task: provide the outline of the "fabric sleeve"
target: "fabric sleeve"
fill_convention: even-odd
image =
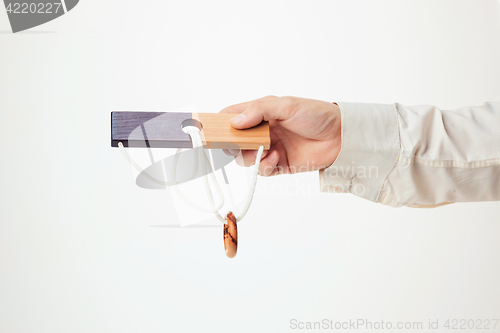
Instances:
[[[337,103],[341,109],[342,145],[340,153],[333,165],[320,171],[320,189],[324,192],[344,192],[351,193],[369,200],[392,206],[433,207],[454,202],[489,201],[500,200],[500,102],[489,102],[479,106],[465,107],[453,110],[442,110],[432,105],[414,106],[404,106],[400,104],[377,104]]]

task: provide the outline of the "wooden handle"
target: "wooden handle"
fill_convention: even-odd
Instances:
[[[117,148],[120,141],[126,147],[177,148],[192,148],[190,136],[182,131],[182,126],[186,121],[193,120],[200,121],[202,128],[200,132],[204,148],[221,149],[230,149],[257,150],[262,144],[266,150],[270,148],[270,134],[268,121],[251,128],[241,130],[235,129],[231,126],[230,119],[236,116],[235,114],[205,113],[154,112],[113,111],[111,115],[111,145]]]

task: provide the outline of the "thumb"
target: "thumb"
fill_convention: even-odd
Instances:
[[[233,127],[237,129],[246,129],[257,125],[263,121],[278,120],[284,120],[288,119],[292,116],[289,108],[288,102],[280,98],[272,100],[256,100],[250,103],[245,111],[230,120]]]

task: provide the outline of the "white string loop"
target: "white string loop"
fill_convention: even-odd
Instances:
[[[205,173],[203,177],[207,194],[211,206],[211,210],[198,205],[185,197],[183,193],[180,191],[179,184],[177,184],[176,171],[179,157],[182,150],[181,148],[178,149],[173,162],[173,176],[175,185],[173,187],[179,197],[188,205],[197,210],[208,213],[214,213],[217,219],[224,223],[225,220],[218,212],[223,206],[225,199],[222,191],[209,164],[211,163],[207,163],[207,158],[202,147],[202,141],[197,129],[187,132],[191,137],[193,145],[193,149],[197,150],[200,156],[199,160],[202,164],[201,172]],[[220,203],[216,206],[215,204],[208,180],[207,174],[210,174],[210,177],[216,188],[217,193],[220,199]],[[195,174],[190,178],[194,178]]]
[[[179,197],[188,205],[197,210],[208,213],[214,213],[217,219],[223,223],[226,223],[226,219],[220,215],[219,211],[224,204],[225,199],[209,160],[205,154],[201,137],[198,130],[190,130],[186,133],[190,135],[193,145],[193,149],[198,149],[199,156],[198,160],[202,165],[201,171],[206,174],[203,175],[207,197],[211,207],[210,209],[200,206],[187,198],[184,195],[180,190],[176,178],[176,170],[179,156],[182,148],[178,149],[173,162],[174,189]],[[245,204],[241,213],[236,218],[237,222],[241,221],[248,211],[252,202],[257,181],[260,162],[263,153],[264,147],[260,146],[258,150],[248,193]],[[172,185],[164,181],[156,179],[143,170],[130,156],[126,151],[122,143],[120,141],[118,145],[123,155],[132,166],[140,173],[150,180],[161,185],[166,186]],[[216,206],[210,186],[208,174],[210,175],[210,179],[214,185],[220,201]],[[196,168],[193,177],[196,175],[198,165]]]

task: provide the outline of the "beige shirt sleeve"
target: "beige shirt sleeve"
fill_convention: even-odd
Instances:
[[[456,202],[491,201],[500,200],[500,102],[488,102],[480,106],[465,107],[453,110],[442,110],[432,105],[412,106],[404,106],[400,104],[378,104],[340,103],[342,126],[342,146],[341,151],[335,162],[329,167],[320,171],[320,187],[322,192],[344,192],[351,193],[372,201],[392,206],[431,207]]]

